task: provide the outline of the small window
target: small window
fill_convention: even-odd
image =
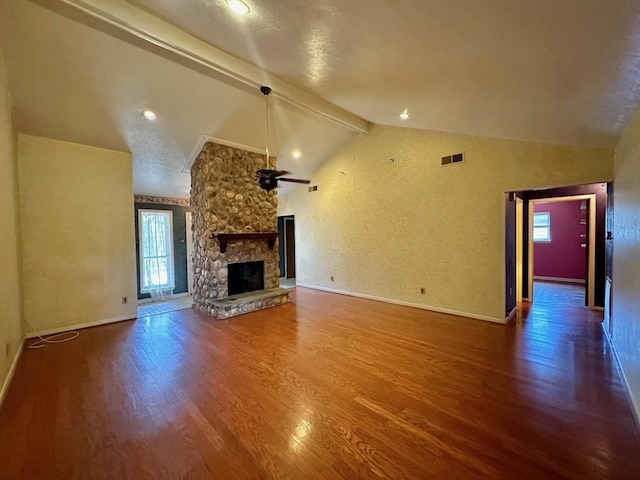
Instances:
[[[161,290],[169,290],[175,288],[173,253],[172,224],[172,211],[139,210],[139,238],[140,260],[140,284],[141,292],[151,292]]]
[[[533,226],[533,238],[534,242],[551,242],[550,221],[550,212],[541,212],[539,213],[534,213]]]

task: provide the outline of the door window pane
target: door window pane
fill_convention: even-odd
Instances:
[[[140,272],[141,292],[148,292],[154,290],[174,288],[175,284],[173,266],[172,211],[139,210]]]

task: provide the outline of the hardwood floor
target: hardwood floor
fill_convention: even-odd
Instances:
[[[27,479],[329,478],[458,479],[477,478],[532,479],[573,478],[631,479],[640,476],[640,442],[624,388],[596,314],[580,307],[536,304],[508,327],[377,302],[299,288],[292,295],[296,303],[216,322],[189,309],[85,330],[74,341],[24,352],[0,416],[0,478]]]

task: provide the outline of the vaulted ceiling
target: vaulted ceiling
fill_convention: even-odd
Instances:
[[[256,87],[262,83],[274,87],[271,150],[281,153],[280,167],[308,176],[316,167],[353,135],[366,130],[366,122],[560,144],[612,147],[640,97],[640,1],[511,0],[503,3],[492,0],[351,0],[246,1],[252,11],[243,18],[231,14],[225,0],[5,0],[0,7],[0,42],[5,58],[18,129],[22,132],[133,152],[135,193],[187,197],[189,185],[188,166],[203,135],[263,150],[265,142],[264,100]],[[149,123],[139,114],[144,107],[155,110],[159,119]],[[411,116],[405,122],[397,116],[406,108]],[[304,154],[297,161],[290,153],[297,148]]]

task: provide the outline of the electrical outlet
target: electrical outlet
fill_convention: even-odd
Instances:
[[[334,276],[331,276],[330,278],[333,283],[334,280]]]
[[[426,292],[424,287],[423,286],[420,290],[420,293],[424,295],[425,293]]]
[[[127,304],[128,302],[128,298],[127,296],[123,296],[122,299],[122,304]]]

